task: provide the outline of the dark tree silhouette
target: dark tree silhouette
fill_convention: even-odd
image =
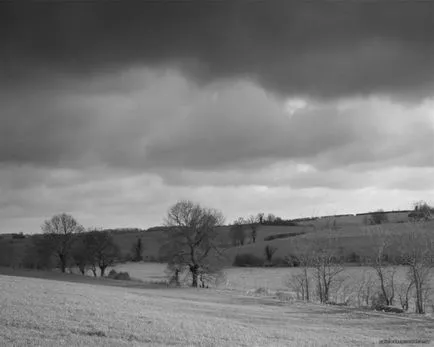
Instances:
[[[198,287],[198,280],[205,275],[219,272],[218,264],[215,260],[217,256],[221,255],[221,251],[218,247],[216,237],[217,236],[215,228],[223,224],[224,220],[223,215],[218,210],[205,208],[190,201],[183,200],[177,203],[169,209],[166,220],[166,225],[173,228],[167,232],[167,241],[162,247],[162,251],[165,255],[171,268],[179,270],[186,268],[190,272],[192,279],[192,287]]]
[[[71,251],[75,238],[76,234],[82,232],[83,228],[72,216],[64,213],[53,216],[51,219],[45,221],[41,228],[53,249],[59,261],[62,272],[65,272],[69,261],[71,260]]]

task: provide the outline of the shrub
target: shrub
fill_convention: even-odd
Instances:
[[[383,307],[387,306],[387,301],[383,293],[381,292],[376,292],[378,293],[374,293],[371,298],[371,308],[375,310],[382,310]]]
[[[326,303],[327,305],[338,306],[348,306],[348,302],[343,302],[339,303],[334,301],[327,301]]]
[[[270,241],[276,239],[287,238],[305,234],[305,232],[294,232],[290,233],[282,233],[270,235],[264,238],[264,241]]]
[[[115,279],[114,278],[116,277],[117,273],[114,269],[112,269],[107,276],[109,278]]]
[[[259,267],[263,266],[264,263],[263,259],[253,254],[247,253],[243,254],[240,254],[236,255],[235,260],[234,258],[233,266],[244,267],[252,266],[253,267]]]
[[[285,257],[285,261],[287,265],[287,266],[292,267],[296,267],[300,266],[300,261],[297,256],[293,255],[289,255]]]
[[[128,272],[119,272],[115,277],[114,279],[119,280],[131,280],[131,278]]]
[[[347,258],[347,262],[352,263],[359,263],[361,259],[361,258],[357,253],[353,251],[353,252],[350,253]]]
[[[294,302],[296,298],[294,296],[292,293],[289,293],[281,291],[277,291],[275,294],[277,299],[280,301],[285,302]]]
[[[112,279],[119,280],[131,280],[130,276],[128,272],[116,272],[113,268],[109,273],[107,277]]]
[[[264,287],[261,287],[247,291],[246,295],[257,296],[269,296],[273,295],[272,291],[270,291],[270,289]]]
[[[386,213],[382,210],[379,210],[370,214],[370,219],[372,224],[376,225],[388,222],[388,217]]]

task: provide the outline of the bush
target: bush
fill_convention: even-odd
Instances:
[[[287,266],[292,267],[296,267],[300,266],[300,261],[297,256],[293,255],[289,255],[285,257],[285,261],[287,265]]]
[[[372,224],[376,225],[388,222],[388,217],[386,213],[384,211],[380,210],[370,214],[370,220]]]
[[[119,280],[124,280],[128,281],[132,279],[131,278],[128,272],[119,272],[115,277],[114,279]]]
[[[388,306],[383,304],[377,304],[373,309],[377,311],[389,312],[396,313],[404,313],[404,310],[401,308],[392,306]]]
[[[114,278],[117,274],[117,272],[113,269],[112,269],[107,276],[109,278]]]
[[[243,254],[240,254],[236,255],[235,260],[234,258],[233,266],[244,267],[252,266],[253,267],[262,267],[264,263],[263,259],[253,254],[247,253]]]
[[[361,257],[357,253],[353,251],[353,252],[350,253],[347,258],[347,262],[352,263],[360,263]]]
[[[338,306],[348,306],[348,303],[346,302],[339,303],[334,301],[327,301],[326,303],[327,305]]]
[[[269,289],[264,287],[261,287],[247,291],[247,293],[246,294],[250,296],[269,296],[273,295],[273,292]]]
[[[375,292],[371,297],[371,308],[375,310],[382,310],[383,307],[387,306],[387,301],[382,292]]]
[[[276,239],[287,238],[305,234],[305,232],[294,232],[290,233],[282,233],[270,235],[264,238],[264,241],[270,241]]]
[[[277,291],[275,294],[277,299],[280,301],[285,302],[294,302],[296,298],[295,298],[294,294],[286,292],[281,291]]]
[[[109,273],[107,277],[112,279],[119,280],[131,280],[130,276],[128,272],[116,272],[113,268]]]

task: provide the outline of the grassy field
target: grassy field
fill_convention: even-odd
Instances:
[[[295,296],[294,290],[288,284],[288,280],[300,270],[296,268],[228,268],[224,270],[226,275],[226,282],[217,287],[220,289],[225,289],[241,293],[251,293],[258,289],[262,288],[272,294],[280,291],[290,293]],[[342,302],[347,301],[351,305],[357,305],[359,289],[364,280],[372,279],[372,289],[378,288],[378,279],[372,268],[360,266],[354,266],[352,267],[346,267],[343,272],[339,275],[337,287],[336,286],[331,299],[336,302]],[[146,283],[162,283],[167,280],[165,273],[166,265],[157,263],[128,263],[118,265],[114,268],[118,271],[127,271],[132,277],[140,280]],[[406,281],[406,267],[397,267],[395,278],[396,287],[398,291],[399,286]],[[426,311],[430,314],[433,314],[434,300],[433,292],[428,298]],[[434,276],[431,277],[431,287],[434,288]],[[410,301],[410,310],[413,310],[412,301]],[[399,303],[398,297],[395,303]]]
[[[79,282],[85,279],[78,276],[68,275],[69,282],[63,282],[64,276],[59,275],[59,280],[17,277],[0,275],[0,346],[7,346],[362,346],[377,345],[381,339],[433,339],[434,322],[424,318],[403,317],[390,314],[371,313],[334,307],[300,303],[283,303],[271,298],[255,298],[238,295],[234,293],[211,290],[137,288],[125,286],[119,287]]]

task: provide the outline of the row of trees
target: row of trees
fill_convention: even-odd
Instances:
[[[397,235],[380,227],[372,227],[372,246],[370,255],[366,257],[365,264],[373,270],[373,275],[366,279],[350,278],[350,282],[360,284],[357,290],[359,303],[370,304],[375,308],[386,309],[399,303],[403,311],[409,310],[411,300],[416,313],[424,313],[427,305],[427,300],[432,289],[430,280],[434,266],[434,235],[426,228],[417,223],[412,223],[404,234]],[[323,303],[330,302],[332,291],[336,294],[344,281],[344,260],[338,256],[334,239],[331,237],[297,249],[296,256],[299,269],[295,274],[290,277],[287,283],[297,294],[303,300],[311,301],[314,297]],[[394,255],[393,259],[398,259],[398,264],[390,261],[391,255]],[[402,275],[404,271],[404,278],[398,278],[398,272]],[[361,296],[365,300],[360,300]]]
[[[255,243],[257,239],[257,230],[260,225],[288,226],[294,226],[298,224],[290,220],[285,220],[270,213],[266,215],[263,213],[259,213],[256,215],[251,215],[245,218],[243,217],[239,217],[234,221],[230,227],[230,237],[233,246],[243,246],[246,242]]]
[[[96,277],[98,269],[101,277],[105,275],[107,268],[112,266],[117,262],[121,260],[121,252],[119,247],[115,242],[111,233],[106,230],[91,229],[87,230],[72,216],[66,213],[62,213],[54,216],[44,222],[41,228],[43,233],[34,237],[26,252],[23,263],[24,266],[29,268],[48,269],[58,266],[62,272],[66,272],[67,268],[77,267],[82,274],[86,274],[90,270]],[[143,245],[140,237],[132,247],[132,261],[138,261],[142,260]]]

